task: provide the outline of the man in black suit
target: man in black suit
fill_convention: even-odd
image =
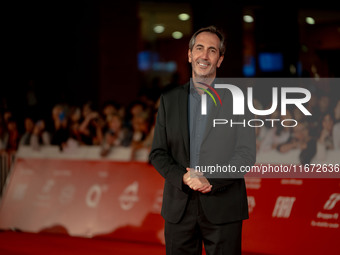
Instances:
[[[249,114],[233,116],[232,95],[227,89],[216,89],[223,100],[223,105],[216,107],[212,104],[212,100],[207,100],[206,109],[207,114],[202,114],[202,94],[209,88],[214,87],[217,69],[223,61],[225,48],[223,34],[214,27],[210,26],[199,30],[193,35],[189,43],[188,59],[192,66],[192,80],[188,83],[163,94],[160,99],[152,149],[150,155],[150,160],[157,170],[165,179],[163,196],[162,215],[165,220],[165,237],[167,254],[179,255],[184,254],[202,254],[202,241],[208,255],[217,254],[241,254],[241,236],[243,220],[248,218],[248,210],[246,190],[243,175],[227,172],[213,173],[194,170],[210,166],[230,166],[238,170],[243,166],[249,166],[255,164],[255,131],[247,125],[217,125],[213,127],[213,119],[229,119],[235,123],[245,123],[244,119],[250,118]]]

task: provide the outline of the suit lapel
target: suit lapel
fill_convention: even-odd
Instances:
[[[189,134],[188,127],[189,129],[188,120],[188,102],[189,84],[191,83],[186,83],[188,84],[183,85],[181,91],[180,89],[180,94],[178,98],[179,112],[179,118],[180,122],[179,124],[184,128],[181,128],[181,131],[184,142],[185,148],[187,155],[190,155],[189,146]]]
[[[221,109],[222,107],[218,102],[217,106],[213,106],[210,113],[208,113],[208,119],[206,125],[205,131],[204,133],[204,137],[202,143],[202,145],[207,138],[212,128],[213,118],[214,120]],[[226,93],[226,90],[217,89],[217,91],[219,94],[221,98],[222,104]]]

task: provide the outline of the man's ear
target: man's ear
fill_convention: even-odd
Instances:
[[[221,55],[217,63],[217,67],[219,68],[224,58],[224,55]]]
[[[190,48],[189,50],[188,48],[188,62],[191,63],[192,63],[191,52]]]

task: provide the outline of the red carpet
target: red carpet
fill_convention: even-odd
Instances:
[[[73,237],[57,234],[40,234],[26,233],[10,232],[0,232],[0,255],[7,255],[68,255],[108,255],[112,254],[117,255],[165,255],[165,247],[161,245],[156,244],[136,243],[120,241],[97,239],[89,239],[77,237]],[[243,255],[257,255],[252,253],[243,253]]]
[[[121,242],[110,240],[88,239],[84,238],[72,237],[62,235],[46,234],[16,233],[12,232],[2,232],[0,235],[0,255],[16,255],[20,254],[27,255],[61,255],[59,254],[68,255],[75,255],[79,254],[84,255],[95,255],[102,254],[107,255],[111,254],[126,255],[138,254],[143,255],[160,255],[165,254],[164,246],[155,244],[136,243],[126,242]]]

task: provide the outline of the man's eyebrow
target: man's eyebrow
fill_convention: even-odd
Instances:
[[[208,49],[213,49],[217,51],[217,48],[213,46],[209,46]],[[204,49],[204,45],[198,44],[194,47],[203,47]]]
[[[218,49],[213,46],[211,46],[207,49],[212,49],[216,50]]]

